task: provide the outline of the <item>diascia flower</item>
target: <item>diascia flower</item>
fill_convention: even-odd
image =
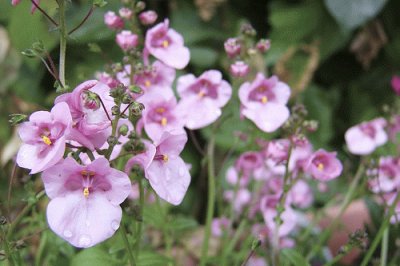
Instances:
[[[189,63],[190,57],[190,53],[188,48],[184,46],[184,42],[183,38],[179,33],[174,30],[169,28],[169,20],[165,19],[163,23],[159,23],[149,30],[147,31],[145,41],[145,50],[156,58],[161,61],[165,64],[171,67],[178,69],[182,69]]]
[[[388,139],[387,133],[385,132],[384,128],[386,125],[386,121],[382,118],[378,118],[373,120],[359,124],[348,129],[345,134],[345,138],[347,146],[349,150],[352,154],[361,155],[366,155],[370,154],[378,147],[386,143]]]
[[[190,129],[198,129],[207,126],[217,120],[221,113],[221,108],[226,105],[230,98],[232,93],[232,89],[228,82],[222,79],[222,73],[216,70],[208,70],[197,78],[193,74],[189,74],[179,77],[177,85],[177,90],[181,98],[178,107],[180,113],[185,114],[186,120],[185,126]]]
[[[43,111],[36,112],[31,115],[28,122],[21,124],[19,128],[19,135],[23,142],[23,144],[19,150],[16,161],[19,166],[24,168],[31,169],[30,174],[34,174],[42,171],[54,165],[63,158],[65,150],[66,136],[72,124],[72,119],[67,103],[59,103],[52,108],[51,112]]]
[[[249,82],[243,83],[239,89],[239,97],[243,107],[241,113],[246,117],[254,122],[258,128],[266,132],[272,132],[278,129],[289,117],[289,111],[286,105],[290,96],[290,89],[288,85],[278,80],[276,76],[266,79],[262,73],[258,73],[256,77],[252,83]]]
[[[318,150],[312,154],[308,160],[305,164],[305,171],[311,175],[311,176],[320,181],[328,181],[333,179],[337,177],[342,173],[343,167],[340,161],[336,157],[336,152],[327,152],[324,150]]]
[[[108,161],[104,158],[98,158],[90,164],[85,166],[79,164],[73,159],[69,157],[43,172],[42,177],[44,184],[46,193],[51,200],[48,205],[47,210],[47,218],[49,226],[55,233],[75,247],[84,248],[93,246],[112,236],[119,227],[122,216],[122,211],[119,205],[126,199],[131,191],[131,183],[128,177],[124,172],[111,168]]]

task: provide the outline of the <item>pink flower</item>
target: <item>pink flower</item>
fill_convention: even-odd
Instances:
[[[271,45],[270,40],[262,39],[256,44],[256,46],[257,50],[262,53],[264,53],[269,50]]]
[[[399,158],[387,157],[380,158],[379,163],[379,168],[371,174],[374,178],[369,180],[368,184],[370,189],[375,193],[379,193],[381,192],[386,193],[395,191],[396,189],[400,188],[400,169]]]
[[[179,103],[179,111],[186,116],[186,122],[185,126],[190,129],[198,129],[209,125],[218,119],[221,114],[221,108],[226,105],[230,98],[232,93],[232,89],[228,82],[222,79],[222,73],[216,70],[208,70],[197,78],[193,74],[189,74],[179,77],[177,85],[177,90],[181,99]]]
[[[394,92],[398,95],[400,95],[400,76],[398,76],[394,75],[391,80],[391,85]]]
[[[173,134],[184,133],[184,122],[185,122],[179,114],[176,107],[177,103],[175,97],[169,99],[165,99],[162,97],[158,97],[158,98],[153,95],[153,97],[149,97],[149,102],[145,104],[145,108],[142,113],[143,120],[144,124],[144,128],[147,134],[153,141],[158,141],[165,131],[174,132]]]
[[[109,94],[110,88],[106,85],[95,80],[89,80],[78,85],[71,93],[67,93],[59,96],[55,99],[55,103],[66,102],[70,109],[74,125],[72,129],[70,138],[80,143],[90,149],[99,148],[104,144],[111,131],[111,124],[97,97],[101,98],[109,115],[111,114],[111,107],[114,106],[114,101]]]
[[[311,176],[320,181],[328,181],[333,179],[337,177],[341,174],[343,168],[341,163],[336,157],[336,152],[327,152],[321,149],[312,154],[305,165],[305,171],[311,175]]]
[[[241,49],[241,45],[240,44],[236,38],[230,38],[225,41],[224,46],[226,52],[228,56],[232,58],[240,54]]]
[[[364,122],[358,125],[352,127],[346,131],[345,136],[346,143],[349,150],[352,154],[361,155],[366,155],[370,154],[378,147],[386,143],[388,139],[388,137],[384,129],[386,125],[386,121],[382,118],[378,118],[367,122]]]
[[[230,65],[230,73],[235,77],[244,77],[249,73],[250,69],[248,65],[245,62],[241,61],[236,61],[234,64]]]
[[[23,142],[23,143],[18,152],[16,161],[19,166],[24,168],[31,169],[30,174],[34,174],[42,171],[54,165],[63,158],[65,150],[66,137],[72,124],[72,120],[69,109],[67,104],[63,103],[59,103],[52,108],[51,112],[43,111],[36,112],[31,115],[28,122],[21,124],[19,128],[19,135]]]
[[[138,43],[138,36],[130,31],[128,30],[124,30],[122,31],[116,35],[116,41],[123,51],[127,51],[137,47]]]
[[[119,13],[120,17],[121,17],[128,20],[131,19],[131,18],[133,14],[132,10],[128,8],[124,7],[125,8],[121,8],[119,11]]]
[[[231,190],[227,191],[224,192],[224,199],[232,204],[233,206],[234,211],[238,214],[242,213],[243,208],[249,204],[251,200],[251,195],[250,191],[245,188],[239,188],[235,194],[235,192]]]
[[[101,72],[96,74],[96,78],[102,83],[106,84],[108,86],[112,89],[117,87],[120,83],[117,79],[114,78],[109,74],[105,72]]]
[[[220,217],[222,218],[214,218],[211,225],[212,235],[217,237],[221,237],[226,230],[229,229],[230,223],[229,219],[225,217]]]
[[[150,25],[154,23],[157,19],[157,14],[156,12],[152,10],[147,10],[149,11],[145,11],[141,13],[140,13],[139,17],[140,21],[143,25]]]
[[[113,12],[112,11],[108,11],[104,16],[104,21],[107,26],[111,29],[113,29],[118,30],[123,28],[124,26],[124,22],[122,18],[118,16]]]
[[[242,85],[239,90],[239,97],[243,107],[241,114],[254,122],[258,128],[266,132],[272,132],[278,129],[289,117],[289,111],[286,105],[289,99],[290,93],[290,88],[285,83],[280,82],[276,76],[266,79],[262,73],[258,73],[255,79],[252,83],[247,82]]]
[[[305,208],[309,207],[312,203],[314,198],[313,197],[312,189],[310,187],[305,181],[301,180],[300,180],[295,183],[291,189],[289,193],[289,197],[288,201],[293,205],[300,208]]]
[[[183,149],[186,142],[187,142],[187,138],[186,134],[180,134],[174,135],[168,132],[164,132],[160,140],[156,142],[156,152],[153,160],[147,168],[145,175],[149,181],[151,186],[159,197],[172,204],[177,205],[181,203],[189,185],[191,177],[187,166],[179,155]]]
[[[145,49],[152,55],[156,58],[161,61],[165,64],[171,67],[178,69],[182,69],[189,63],[190,57],[190,53],[188,48],[184,46],[184,41],[182,36],[174,30],[169,28],[169,20],[167,19],[162,23],[160,23],[155,26],[147,31],[145,41]]]
[[[74,159],[68,157],[56,165],[44,171],[42,177],[47,195],[51,200],[48,205],[47,210],[47,218],[50,228],[59,236],[74,246],[81,248],[85,248],[93,246],[111,237],[119,227],[122,215],[122,211],[119,205],[127,198],[131,190],[131,182],[126,174],[109,166],[109,162],[103,158],[97,159],[90,164],[86,166],[79,165]]]

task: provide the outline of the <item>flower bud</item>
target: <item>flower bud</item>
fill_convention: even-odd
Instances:
[[[247,75],[249,73],[250,69],[248,65],[244,62],[242,61],[238,61],[236,62],[230,66],[230,73],[235,77],[243,77]]]
[[[128,8],[124,7],[125,8],[121,8],[119,11],[119,13],[120,17],[121,17],[128,20],[131,19],[131,18],[133,14],[132,10]]]
[[[142,24],[145,25],[152,25],[157,20],[157,16],[158,17],[156,12],[152,10],[148,10],[148,11],[143,12],[139,15],[139,19]]]
[[[118,142],[118,139],[114,136],[109,136],[107,139],[107,143],[111,146],[115,146]]]
[[[124,104],[130,104],[132,102],[132,98],[129,94],[125,93],[126,94],[123,94],[121,102]]]
[[[269,50],[271,45],[270,40],[265,39],[261,39],[256,45],[257,50],[261,53],[264,53]]]
[[[120,126],[119,129],[119,134],[123,136],[126,136],[129,130],[128,126],[124,124]]]
[[[100,101],[99,96],[95,93],[88,90],[84,90],[86,91],[83,91],[81,96],[83,103],[84,107],[88,109],[95,110],[99,109],[100,107]]]
[[[256,31],[255,30],[252,26],[251,24],[247,23],[245,24],[243,24],[241,28],[241,33],[247,36],[252,37],[256,35]]]
[[[127,51],[132,49],[136,47],[138,44],[138,36],[130,31],[126,30],[124,30],[116,35],[116,41],[123,51]]]
[[[117,87],[111,90],[110,91],[110,96],[116,99],[121,97],[124,94],[125,90],[124,86],[122,85],[118,85]]]
[[[111,109],[112,116],[113,115],[119,115],[120,114],[120,110],[118,106],[113,106]]]
[[[104,16],[104,21],[108,28],[109,27],[111,29],[116,29],[114,30],[122,29],[124,26],[124,21],[112,11],[108,11]]]
[[[225,41],[224,46],[226,52],[229,57],[234,57],[240,54],[241,49],[241,45],[240,44],[236,38],[229,38],[229,39]]]
[[[400,76],[393,76],[391,80],[391,85],[393,90],[396,94],[400,96]]]
[[[130,85],[129,87],[129,91],[136,94],[142,94],[142,90],[139,86],[135,85]]]
[[[138,102],[134,102],[131,106],[130,109],[133,115],[136,116],[140,116],[145,107],[144,106],[143,104]]]
[[[135,10],[136,8],[136,12],[140,12],[144,10],[146,7],[146,6],[145,2],[141,1],[139,1],[136,3]]]

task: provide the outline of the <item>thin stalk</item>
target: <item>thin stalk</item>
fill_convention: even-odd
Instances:
[[[380,262],[380,266],[386,266],[387,264],[388,247],[389,237],[389,227],[387,227],[384,232],[382,242],[381,255]]]
[[[243,231],[245,228],[247,224],[247,220],[245,219],[243,219],[236,230],[235,234],[233,236],[230,240],[231,240],[227,246],[227,247],[223,252],[223,260],[221,264],[222,265],[226,265],[226,259],[230,253],[231,255],[236,245],[243,233]]]
[[[142,229],[143,221],[138,221],[137,226],[135,247],[135,256],[137,259],[140,252],[140,245],[142,234]],[[144,200],[144,189],[143,185],[142,178],[143,177],[139,176],[138,185],[139,183],[139,212],[141,217],[143,216]]]
[[[120,229],[121,235],[122,237],[127,250],[130,266],[134,266],[136,265],[134,256],[133,255],[130,245],[129,240],[128,242],[127,232],[123,223]]]
[[[53,25],[57,27],[58,25],[58,23],[49,16],[34,0],[31,0],[31,2],[36,8],[38,10],[50,21]]]
[[[313,245],[312,249],[308,254],[306,258],[309,260],[316,254],[319,252],[323,245],[328,239],[334,229],[335,229],[339,222],[341,217],[351,202],[353,198],[354,194],[363,175],[364,171],[364,166],[362,162],[361,162],[358,169],[354,179],[353,180],[340,207],[338,215],[335,218],[331,223],[328,228],[327,228],[323,231],[322,235],[317,243],[318,244]]]
[[[200,265],[205,266],[208,255],[209,240],[211,232],[211,225],[214,213],[215,195],[215,170],[214,161],[215,139],[215,132],[213,132],[208,145],[207,153],[208,161],[207,159],[208,167],[208,195],[207,212],[205,230],[202,248],[201,253],[201,258]]]
[[[79,24],[74,28],[70,31],[68,33],[69,36],[71,34],[80,28],[88,19],[90,17],[94,10],[95,6],[92,5],[90,9],[86,15],[80,23],[81,24]]]
[[[11,197],[12,187],[13,181],[15,177],[17,169],[17,163],[14,163],[14,165],[12,171],[11,177],[9,183],[8,191],[7,196],[7,214],[9,220],[11,218],[10,213],[10,207]]]
[[[396,206],[400,199],[400,194],[398,191],[396,197],[396,198],[390,207],[389,212],[381,226],[371,245],[368,250],[367,254],[365,255],[363,260],[361,264],[361,266],[366,266],[369,262],[383,235],[386,229],[389,226],[391,217],[392,217],[395,212]]]
[[[66,57],[67,37],[66,27],[65,10],[65,0],[58,0],[59,10],[59,20],[60,40],[60,47],[59,68],[59,76],[60,82],[62,87],[65,87],[66,82],[65,81],[65,65]]]

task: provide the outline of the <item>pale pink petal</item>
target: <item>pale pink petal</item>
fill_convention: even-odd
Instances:
[[[248,107],[242,110],[242,114],[246,117],[254,122],[259,129],[266,132],[272,132],[276,130],[283,125],[283,124],[289,117],[289,112],[288,108],[284,105],[273,103],[269,103],[262,105],[257,103],[249,104]]]

